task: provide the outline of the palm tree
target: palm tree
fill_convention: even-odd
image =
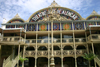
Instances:
[[[26,60],[28,60],[28,58],[24,58],[20,56],[19,55],[19,59],[21,62],[22,63]]]
[[[90,67],[90,61],[94,59],[96,56],[96,55],[92,53],[86,54],[88,53],[84,53],[84,56],[82,56],[83,58],[89,61],[89,67]]]

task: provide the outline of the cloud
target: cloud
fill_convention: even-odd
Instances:
[[[26,20],[35,12],[41,9],[48,7],[53,1],[54,0],[5,0],[7,1],[3,0],[0,0],[0,23],[2,23],[3,18],[6,18],[7,21],[14,17],[17,13],[19,14],[22,19]],[[86,10],[93,5],[91,5],[92,1],[93,0],[56,0],[57,3],[63,7],[66,7],[74,10],[80,13],[81,15],[81,13],[86,11]]]

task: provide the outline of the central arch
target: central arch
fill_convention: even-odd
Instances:
[[[54,13],[55,10],[56,12],[57,10],[57,12],[60,16],[64,18],[64,17],[68,19],[75,20],[82,20],[82,18],[80,14],[73,10],[68,8],[62,7],[54,7],[52,8]],[[48,17],[51,9],[50,7],[46,8],[45,8],[38,11],[34,13],[29,17],[28,22],[36,22],[43,19],[45,16]]]

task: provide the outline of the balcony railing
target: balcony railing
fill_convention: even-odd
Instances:
[[[74,51],[72,50],[64,50],[63,53],[63,55],[74,55]]]
[[[63,38],[62,41],[62,43],[69,43],[73,42],[73,38]]]
[[[74,50],[63,50],[63,55],[66,56],[73,56],[74,54]],[[37,56],[46,56],[47,58],[48,54],[48,51],[46,50],[42,51],[37,51]],[[33,56],[34,57],[36,53],[35,51],[25,51],[25,56],[31,56],[32,57]],[[88,52],[85,50],[76,50],[76,55],[80,56],[83,55],[84,55],[84,53]],[[61,50],[54,50],[54,52],[53,50],[54,56],[61,56]],[[51,51],[50,54],[51,56]]]
[[[88,36],[87,39],[88,41],[99,40],[100,40],[100,34],[92,34]]]
[[[23,42],[24,42],[24,39],[23,38],[18,36],[13,36],[15,37],[3,37],[3,41],[10,42],[20,42],[18,41]]]
[[[75,38],[75,42],[86,42],[86,39],[84,38]]]
[[[48,51],[47,50],[45,51],[38,51],[37,54],[39,56],[48,56]]]
[[[63,43],[73,43],[73,38],[62,38],[62,42]],[[48,40],[50,44],[51,43],[51,39],[47,40],[49,39],[37,39],[37,43],[48,43]],[[86,39],[84,38],[75,38],[75,42],[86,42]],[[26,39],[26,43],[36,43],[36,39]],[[53,39],[53,43],[60,43],[61,41],[60,39]]]
[[[76,50],[76,55],[85,55],[83,54],[88,52],[86,50]]]
[[[60,56],[61,54],[61,50],[55,50],[54,52],[54,56]]]
[[[25,51],[25,56],[35,56],[35,51]]]

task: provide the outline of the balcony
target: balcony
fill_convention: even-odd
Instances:
[[[37,44],[36,43],[36,39],[27,39],[25,40],[24,38],[17,36],[13,36],[15,37],[3,37],[2,43],[3,41],[4,43],[7,42],[7,43],[10,42],[8,43],[14,42],[18,42],[16,43],[22,42],[24,44],[25,43],[33,45]],[[62,44],[67,44],[65,43],[69,44],[73,44],[73,38],[62,38]],[[46,39],[37,39],[37,43],[40,44],[48,44],[48,42],[51,43],[51,39],[48,40],[48,38]],[[83,45],[86,41],[86,39],[84,38],[75,38],[75,43],[80,43],[78,44],[82,43],[81,44],[83,43]],[[61,39],[59,38],[55,39],[53,39],[53,43],[58,45],[59,44],[61,43]]]
[[[83,54],[88,52],[86,50],[76,50],[76,53],[77,57],[80,56],[85,55]]]
[[[63,50],[63,53],[62,53],[64,57],[74,57],[74,50]],[[48,57],[48,51],[46,50],[42,51],[37,51],[37,57]],[[25,51],[25,57],[35,57],[36,52],[34,51]],[[84,53],[88,52],[85,50],[76,50],[76,54],[77,56],[81,56],[85,54]],[[54,57],[61,57],[61,50],[54,50],[54,51],[53,54],[54,52]],[[51,52],[49,52],[49,53],[51,57]]]
[[[24,40],[23,38],[18,36],[13,36],[15,37],[3,37],[3,41],[2,39],[1,43],[4,43],[12,45],[18,45],[20,43],[18,42],[23,43],[25,42],[25,38]]]
[[[35,51],[25,51],[25,57],[35,57]]]
[[[90,41],[96,42],[100,42],[100,34],[92,34],[87,37],[87,41],[89,41],[92,42]]]

